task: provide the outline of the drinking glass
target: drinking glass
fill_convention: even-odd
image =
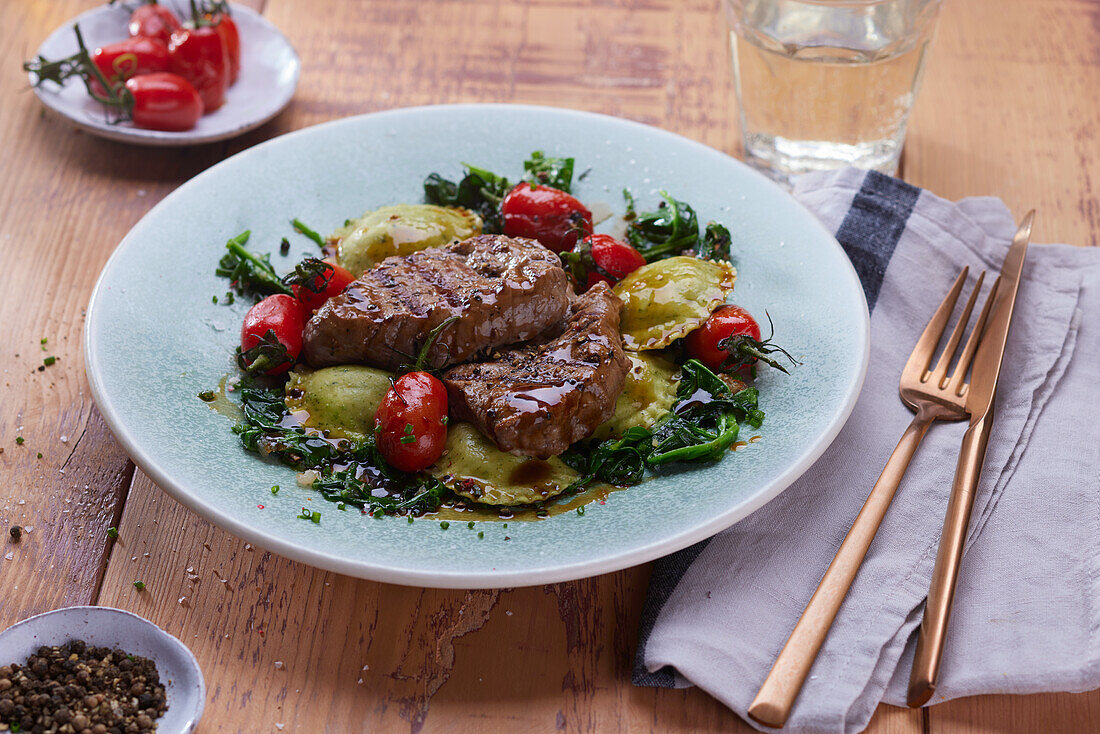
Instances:
[[[784,183],[794,174],[850,166],[895,174],[904,139],[909,113],[918,90],[940,0],[725,0],[730,32],[734,73],[746,161]]]

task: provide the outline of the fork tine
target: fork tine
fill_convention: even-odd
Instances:
[[[928,381],[943,389],[947,371],[954,356],[966,328],[984,280],[985,271],[982,271],[954,328],[935,368],[929,376]]]
[[[903,370],[902,380],[910,378],[918,380],[929,367],[937,345],[945,329],[968,274],[968,267],[964,267],[946,296],[934,314],[918,340]]]
[[[973,359],[992,306],[996,294],[1001,281],[1000,276],[995,280],[976,323],[961,354],[954,372],[946,387],[959,396],[963,395],[968,384],[964,382],[967,372]]]

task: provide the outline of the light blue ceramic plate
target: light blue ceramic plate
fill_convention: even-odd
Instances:
[[[868,312],[856,275],[838,244],[810,214],[772,182],[726,155],[668,132],[610,117],[542,107],[467,105],[401,109],[337,121],[295,132],[246,150],[187,182],[153,209],[124,239],[106,266],[88,307],[85,341],[88,374],[97,403],[115,434],[137,464],[170,494],[196,512],[246,540],[300,561],[346,574],[396,583],[446,587],[516,586],[567,580],[621,569],[673,552],[730,526],[784,490],[823,453],[850,413],[864,376],[868,352]],[[790,376],[765,369],[758,383],[767,417],[759,441],[715,464],[672,473],[614,493],[579,516],[571,512],[536,522],[452,524],[446,531],[432,520],[374,519],[342,511],[296,485],[294,472],[242,451],[228,421],[197,398],[230,370],[245,304],[213,305],[210,299],[227,287],[213,272],[227,239],[251,228],[250,248],[272,251],[276,269],[283,272],[315,246],[289,229],[294,216],[325,233],[379,205],[422,201],[422,180],[431,171],[458,177],[463,160],[519,179],[522,161],[535,149],[576,157],[579,172],[591,169],[574,191],[586,203],[605,202],[622,213],[621,188],[631,186],[642,208],[655,205],[660,187],[695,206],[701,221],[715,219],[729,225],[739,272],[735,300],[762,318],[766,308],[776,322],[777,340],[803,362]],[[305,504],[321,512],[320,525],[295,518]],[[287,235],[294,244],[288,257],[278,256],[278,242]]]

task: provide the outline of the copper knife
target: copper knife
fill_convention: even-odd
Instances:
[[[1023,220],[1014,238],[997,281],[992,310],[974,360],[965,408],[970,415],[970,424],[963,438],[922,623],[920,629],[907,692],[908,706],[919,707],[930,699],[936,688],[965,539],[994,415],[994,397],[1035,211],[1031,210]]]

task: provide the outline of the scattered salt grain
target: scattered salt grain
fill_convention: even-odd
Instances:
[[[7,560],[13,560],[14,554],[10,551],[3,557]]]
[[[69,438],[65,435],[61,435],[59,440],[63,443],[67,443]]]
[[[506,616],[512,616],[513,614],[513,612],[509,610],[505,610],[507,611],[505,612]]]
[[[277,670],[281,670],[285,667],[283,661],[276,661],[274,662],[274,666]]]
[[[178,599],[178,604],[182,606],[186,606],[187,598],[186,596],[183,596]]]

